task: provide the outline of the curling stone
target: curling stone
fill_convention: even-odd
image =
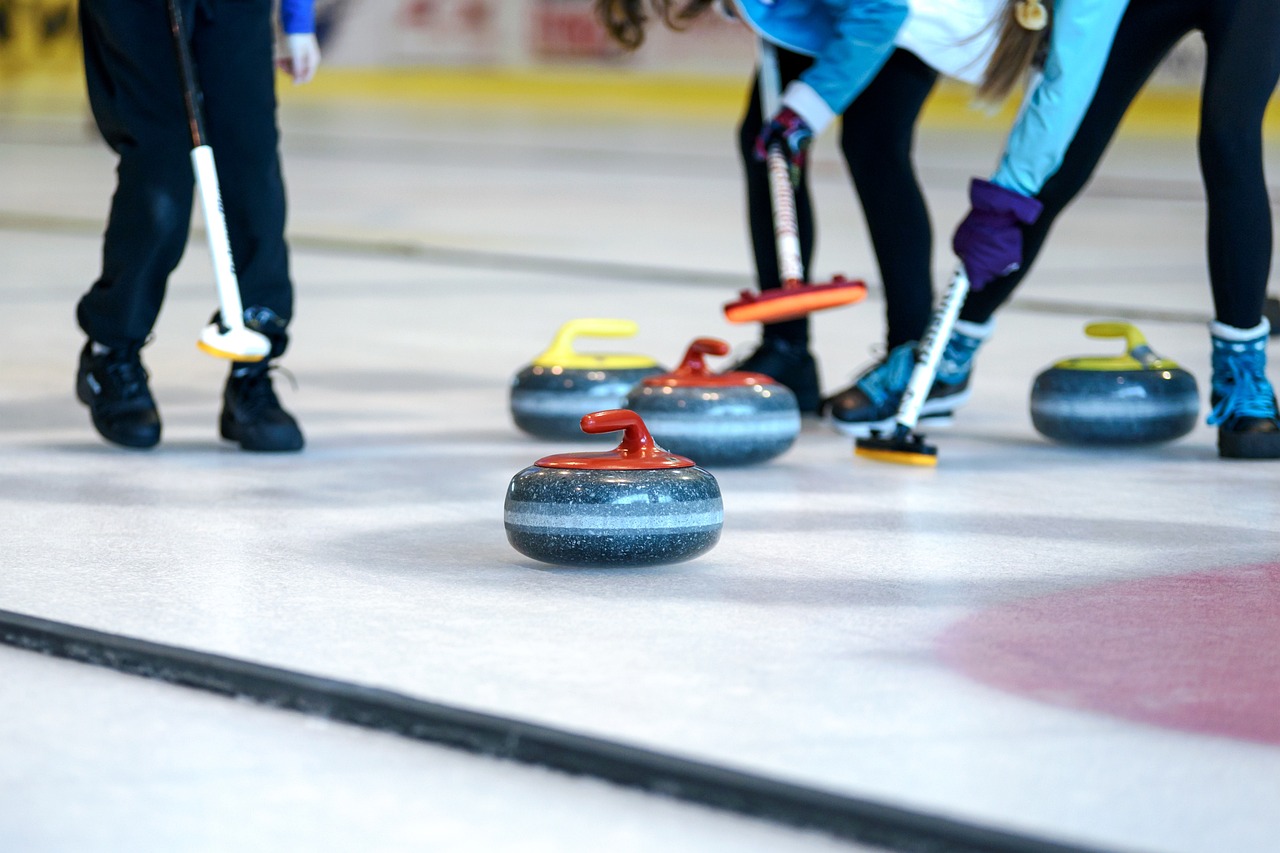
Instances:
[[[636,334],[639,326],[630,320],[586,318],[568,321],[558,331],[549,347],[513,378],[510,394],[510,409],[516,425],[527,433],[540,438],[561,439],[586,437],[579,427],[581,416],[592,412],[623,406],[628,392],[639,380],[664,371],[651,357],[635,354],[580,353],[573,348],[577,337],[630,337]]]
[[[704,355],[726,355],[730,345],[716,338],[698,338],[690,345],[681,364],[674,371],[645,378],[628,393],[626,405],[642,415],[658,442],[672,451],[692,458],[700,465],[743,465],[764,462],[786,451],[794,443],[802,425],[794,392],[764,374],[742,371],[711,373],[705,362]]]
[[[723,505],[717,480],[690,459],[669,453],[657,445],[640,416],[633,411],[619,409],[591,413],[581,418],[581,430],[592,435],[623,430],[621,442],[613,451],[568,453],[544,457],[514,476],[508,488],[504,508],[505,527],[510,544],[520,553],[544,562],[572,566],[624,567],[671,563],[691,559],[711,549],[719,539],[723,522]]]
[[[1127,346],[1124,355],[1071,358],[1057,363],[1037,376],[1031,392],[1030,411],[1034,427],[1046,437],[1063,443],[1089,445],[1130,445],[1156,443],[1177,439],[1194,429],[1199,409],[1199,393],[1193,376],[1177,364],[1154,353],[1140,331],[1131,324],[1122,322],[1088,323],[1084,333],[1095,338],[1124,338]]]

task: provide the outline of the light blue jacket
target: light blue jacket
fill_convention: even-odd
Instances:
[[[907,16],[907,0],[736,0],[737,11],[758,35],[781,48],[815,58],[814,64],[789,85],[783,94],[782,104],[797,112],[818,134],[841,114],[874,77],[894,49],[895,38]]]
[[[1043,74],[1026,99],[1010,133],[998,168],[992,180],[996,184],[1029,196],[1038,194],[1048,179],[1057,172],[1095,93],[1128,0],[1056,0],[1050,42]]]
[[[280,18],[282,29],[288,34],[306,34],[314,32],[314,19],[313,0],[280,0]]]

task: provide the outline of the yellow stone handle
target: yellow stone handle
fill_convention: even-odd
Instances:
[[[1126,343],[1126,351],[1132,352],[1136,347],[1149,347],[1147,340],[1140,330],[1131,323],[1120,321],[1100,321],[1087,324],[1084,331],[1090,337],[1102,339],[1113,338],[1124,338]]]
[[[654,361],[646,356],[632,355],[578,353],[573,345],[579,337],[616,338],[631,337],[637,334],[639,328],[637,323],[631,320],[611,318],[579,318],[563,323],[548,348],[533,361],[534,366],[555,367],[617,369],[654,366]]]
[[[1063,362],[1060,366],[1069,365],[1077,369],[1110,370],[1139,369],[1171,369],[1177,367],[1176,363],[1162,358],[1153,351],[1143,333],[1133,324],[1122,321],[1102,321],[1087,323],[1084,330],[1087,336],[1098,339],[1122,338],[1125,342],[1125,354],[1113,357],[1089,357],[1073,359]]]

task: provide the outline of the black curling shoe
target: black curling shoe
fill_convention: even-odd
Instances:
[[[821,400],[819,379],[816,361],[804,343],[790,341],[779,338],[764,337],[754,352],[741,361],[731,366],[730,370],[752,372],[763,374],[788,387],[795,395],[800,413],[815,414],[820,411]]]
[[[1224,458],[1245,459],[1280,459],[1280,416],[1274,415],[1263,418],[1240,417],[1225,422],[1219,426],[1218,441],[1219,455]]]
[[[140,345],[94,353],[92,342],[87,342],[81,352],[76,384],[77,398],[89,407],[94,428],[109,442],[130,448],[143,449],[154,447],[160,440],[161,424],[157,409],[148,385],[148,375],[140,360]]]
[[[239,443],[243,450],[262,452],[289,452],[301,450],[304,445],[303,435],[295,419],[283,409],[274,391],[269,373],[270,366],[264,362],[247,366],[237,363],[228,379],[224,392],[224,404],[220,419],[220,433],[223,438]]]

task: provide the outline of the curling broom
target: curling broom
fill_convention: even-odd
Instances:
[[[272,344],[266,336],[245,326],[241,295],[232,257],[213,152],[207,142],[194,65],[180,8],[175,0],[168,0],[167,7],[181,79],[192,145],[190,154],[196,181],[197,194],[205,225],[219,301],[219,317],[202,330],[196,345],[203,351],[216,357],[245,362],[261,361],[271,352]]]
[[[781,282],[780,287],[756,291],[742,290],[739,299],[723,306],[727,320],[737,323],[758,322],[770,323],[799,318],[815,311],[858,302],[866,297],[866,282],[835,276],[829,283],[805,283],[801,257],[795,201],[786,158],[780,143],[774,142],[767,151],[767,169]],[[760,39],[759,86],[762,116],[766,121],[775,114],[779,88],[779,76],[776,50],[772,44]]]
[[[955,271],[947,291],[933,316],[925,336],[917,348],[915,365],[899,405],[894,425],[889,432],[872,431],[871,437],[856,439],[854,455],[874,460],[906,465],[937,466],[937,449],[924,441],[924,436],[915,433],[921,408],[935,380],[939,364],[970,288],[969,279],[961,264]]]

